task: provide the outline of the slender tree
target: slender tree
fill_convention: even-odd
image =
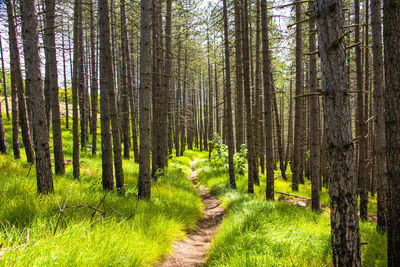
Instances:
[[[223,5],[224,27],[224,39],[225,61],[225,88],[226,110],[227,131],[228,151],[229,176],[231,188],[235,189],[236,187],[233,154],[234,156],[234,144],[232,114],[231,86],[230,69],[230,52],[229,48],[228,19],[227,4],[227,0],[223,0]]]
[[[60,114],[59,99],[58,76],[57,67],[55,26],[55,10],[56,0],[45,0],[46,12],[46,21],[45,36],[46,34],[45,43],[48,56],[49,76],[50,103],[51,109],[51,115],[53,135],[53,144],[54,154],[55,172],[57,174],[63,174],[65,170],[64,156],[62,142],[61,121]]]
[[[318,101],[318,96],[311,96],[309,100],[310,123],[310,162],[311,172],[312,194],[312,210],[316,211],[320,211],[320,199],[319,195],[320,185],[319,162],[320,164],[319,153],[320,155],[319,135],[318,116],[319,118]],[[309,22],[309,29],[310,33],[309,40],[309,48],[310,52],[309,65],[309,79],[310,93],[312,94],[317,92],[317,73],[316,56],[313,52],[316,50],[315,33],[315,22],[312,18]],[[309,10],[314,10],[314,4],[310,2],[309,6]]]
[[[2,43],[1,36],[0,34],[0,53],[1,57],[2,71],[2,75],[3,85],[4,93],[5,101],[4,99],[6,110],[6,114],[8,119],[10,118],[9,111],[8,102],[8,98],[7,85],[5,69],[4,64],[4,59]]]
[[[239,151],[242,144],[244,144],[244,128],[245,130],[243,114],[244,116],[243,107],[243,74],[242,70],[243,68],[242,53],[242,31],[241,10],[242,0],[234,1],[235,29],[235,49],[236,57],[235,61],[236,75],[236,98],[235,121],[236,143],[236,150]]]
[[[387,220],[388,252],[388,266],[400,266],[400,202],[398,201],[400,198],[400,167],[398,163],[400,159],[400,142],[399,138],[400,120],[400,99],[399,95],[400,85],[400,51],[399,47],[400,37],[400,0],[383,0],[383,19],[384,51],[385,83],[386,92],[385,103],[386,111],[385,115],[386,143],[387,171],[387,200],[388,216]]]
[[[51,167],[49,143],[49,135],[46,117],[46,111],[43,104],[44,100],[43,83],[41,75],[41,71],[39,50],[38,29],[38,25],[34,0],[25,0],[19,4],[21,4],[22,23],[25,39],[24,45],[26,73],[26,80],[28,81],[30,90],[32,110],[32,116],[33,136],[36,159],[36,166],[37,184],[38,192],[42,194],[52,193],[54,191],[53,178]]]
[[[371,0],[371,15],[372,37],[373,69],[374,104],[375,117],[374,122],[374,135],[375,167],[375,174],[377,181],[377,192],[378,196],[377,201],[377,228],[386,232],[386,223],[387,209],[386,211],[387,170],[385,150],[386,146],[385,125],[385,93],[383,71],[382,34],[382,21],[381,12],[382,0]]]
[[[321,63],[324,113],[326,143],[328,144],[327,151],[331,215],[332,262],[334,266],[360,266],[360,238],[358,221],[356,188],[354,177],[354,162],[353,158],[354,146],[351,123],[349,87],[347,82],[346,71],[345,44],[343,40],[344,36],[344,20],[341,0],[319,0],[315,4]]]
[[[82,86],[81,81],[82,81],[81,76],[83,75],[82,71],[83,51],[81,48],[82,36],[82,22],[81,24],[82,16],[82,4],[81,0],[74,0],[74,14],[73,37],[73,60],[72,83],[72,94],[73,116],[73,175],[75,179],[80,180],[80,171],[79,138],[79,131],[78,108],[78,92],[80,87]]]
[[[31,133],[27,111],[27,105],[25,97],[21,67],[20,62],[20,57],[19,53],[17,36],[15,27],[14,6],[13,2],[10,0],[6,1],[8,18],[8,23],[9,41],[10,51],[11,81],[12,85],[15,84],[18,96],[18,105],[19,121],[21,128],[22,138],[25,150],[26,157],[29,163],[34,163],[35,158],[34,151],[32,143]]]
[[[250,75],[249,48],[249,41],[248,34],[249,36],[248,23],[248,4],[247,0],[243,0],[242,11],[241,9],[242,15],[242,34],[243,68],[243,80],[245,97],[246,123],[247,150],[248,168],[248,193],[254,193],[254,163],[253,165],[254,157],[254,150],[252,118],[252,110],[250,89]]]
[[[297,96],[295,99],[295,107],[294,130],[294,146],[292,168],[293,175],[292,180],[292,190],[298,191],[298,187],[303,177],[303,156],[302,158],[304,144],[303,143],[303,133],[303,99],[299,96],[303,94],[304,87],[303,80],[303,62],[302,57],[303,53],[302,34],[302,23],[297,23],[296,26],[296,84],[295,95]],[[298,22],[301,20],[302,9],[302,5],[300,0],[296,0],[296,22]]]
[[[266,165],[267,178],[266,191],[266,199],[274,200],[274,170],[272,142],[273,142],[272,127],[272,101],[271,78],[271,62],[269,48],[268,24],[267,9],[267,4],[266,0],[261,0],[261,10],[262,32],[262,43],[263,65],[263,74],[264,96],[264,110],[265,118],[264,125],[265,123]]]
[[[141,21],[140,60],[140,81],[139,96],[140,100],[139,105],[139,116],[140,138],[139,170],[138,190],[139,189],[138,197],[142,199],[150,199],[151,193],[150,155],[150,105],[151,97],[150,99],[151,89],[151,59],[149,56],[151,53],[151,46],[150,42],[151,34],[151,25],[152,5],[151,0],[141,0]]]

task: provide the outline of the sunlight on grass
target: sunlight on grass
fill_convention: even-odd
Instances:
[[[214,241],[206,266],[327,266],[331,265],[330,225],[329,210],[325,210],[322,214],[313,213],[310,209],[291,205],[281,201],[265,201],[265,176],[260,176],[261,185],[255,187],[255,196],[247,195],[247,176],[236,175],[238,190],[232,190],[229,186],[229,178],[226,170],[215,170],[210,167],[207,159],[203,157],[197,161],[196,165],[198,170],[200,183],[210,188],[211,192],[219,198],[227,210],[227,214]],[[376,232],[376,224],[369,222],[360,222],[361,240],[369,244],[362,245],[362,260],[363,266],[386,266],[387,262],[386,255],[386,236]],[[275,190],[293,194],[290,182],[277,179],[275,183]],[[300,185],[300,190],[294,194],[307,197],[311,197],[310,185]],[[329,204],[329,193],[324,189],[321,202]]]
[[[148,202],[137,200],[138,165],[133,160],[124,160],[123,165],[127,192],[124,196],[114,192],[104,192],[101,183],[101,152],[94,156],[90,154],[92,148],[88,147],[87,152],[81,152],[81,182],[74,180],[72,174],[72,164],[67,164],[66,175],[54,176],[55,193],[47,196],[37,195],[35,167],[30,168],[25,159],[15,161],[11,155],[0,155],[0,243],[3,243],[3,248],[15,248],[4,253],[0,261],[0,266],[29,266],[33,265],[46,266],[52,265],[75,266],[103,266],[108,264],[127,266],[150,266],[159,261],[167,254],[171,252],[173,240],[184,237],[186,229],[195,229],[197,220],[201,217],[203,205],[195,189],[186,177],[190,172],[190,161],[199,153],[194,151],[185,152],[183,157],[173,157],[169,162],[168,170],[152,188],[152,199]],[[72,136],[70,130],[63,129],[63,144],[66,160],[72,160]],[[70,208],[66,209],[55,233],[55,229],[60,216],[59,206],[62,208],[70,191],[67,206],[85,206],[96,207],[104,213],[103,215],[88,208]],[[6,136],[11,137],[11,122],[5,121]],[[24,243],[29,230],[29,242]],[[8,138],[8,144],[10,148],[12,139]],[[22,147],[21,156],[25,156]]]

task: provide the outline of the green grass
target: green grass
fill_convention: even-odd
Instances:
[[[81,183],[72,178],[72,165],[67,165],[66,174],[54,177],[55,193],[47,196],[37,195],[35,167],[30,168],[26,163],[24,151],[21,149],[22,160],[14,160],[12,155],[10,122],[4,119],[7,139],[10,151],[8,155],[0,155],[0,244],[3,243],[3,248],[17,247],[4,253],[0,261],[0,266],[29,266],[33,265],[46,266],[52,265],[73,266],[98,266],[111,265],[134,266],[150,266],[159,261],[171,251],[173,241],[177,238],[184,238],[186,229],[195,229],[197,220],[201,217],[203,205],[195,189],[186,177],[190,171],[190,161],[199,153],[191,151],[185,152],[184,156],[170,159],[167,173],[152,185],[152,198],[149,202],[137,200],[137,191],[138,165],[131,160],[124,160],[123,164],[127,194],[121,195],[116,192],[104,192],[101,183],[101,153],[93,157],[88,146],[88,152],[81,152]],[[98,209],[104,211],[106,219],[97,212],[93,217],[93,210],[86,208],[76,208],[66,209],[55,233],[54,233],[60,214],[58,206],[63,206],[69,194],[67,206],[86,205],[97,207],[101,199],[105,197]],[[70,130],[63,128],[63,137],[65,158],[71,160],[72,154],[72,136]],[[29,230],[29,242],[24,243]]]
[[[231,190],[229,186],[229,179],[227,173],[210,168],[207,159],[202,158],[198,160],[196,165],[198,169],[200,183],[206,186],[220,199],[227,210],[227,214],[215,239],[206,266],[331,266],[330,224],[329,211],[325,211],[321,214],[314,213],[309,209],[280,202],[265,201],[265,176],[260,176],[261,186],[255,186],[255,196],[247,195],[247,177],[236,175],[238,190]],[[374,223],[364,222],[360,224],[361,240],[369,244],[362,246],[362,258],[363,266],[387,266],[386,251],[386,236],[376,232]],[[290,183],[279,179],[275,181],[275,190],[290,193]],[[296,194],[300,195],[309,196],[306,185],[302,185]]]

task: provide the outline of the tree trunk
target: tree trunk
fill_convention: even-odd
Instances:
[[[124,158],[129,160],[130,138],[129,101],[130,100],[129,95],[132,93],[128,92],[131,90],[130,85],[128,82],[128,69],[130,68],[129,63],[129,47],[126,20],[125,4],[125,0],[120,0],[120,9],[121,31],[121,45],[122,59],[121,66],[122,64],[121,91],[121,107],[122,111],[121,114],[122,122],[121,120],[124,148]]]
[[[236,59],[235,63],[236,73],[236,111],[235,118],[236,140],[236,151],[240,151],[241,145],[245,143],[244,140],[244,128],[245,130],[243,114],[244,116],[243,105],[243,71],[242,42],[242,29],[241,12],[242,0],[234,1],[235,29],[235,45]]]
[[[55,164],[55,174],[65,174],[65,169],[64,156],[62,142],[61,122],[60,113],[59,100],[58,83],[57,60],[56,54],[55,27],[55,7],[56,3],[55,0],[45,0],[46,10],[46,23],[45,36],[46,34],[45,43],[46,45],[45,50],[47,50],[47,55],[49,71],[49,79],[50,101],[51,113],[53,136],[54,162]]]
[[[92,155],[95,155],[97,152],[97,124],[98,118],[97,114],[98,110],[98,72],[97,63],[96,44],[95,40],[97,39],[96,32],[96,25],[94,22],[94,2],[95,1],[91,0],[90,5],[90,35],[91,57],[91,74],[92,72],[91,79],[91,101],[92,115],[91,119],[92,139]]]
[[[54,190],[50,156],[48,127],[46,119],[46,111],[43,104],[44,100],[43,83],[41,75],[38,35],[38,23],[36,18],[35,1],[33,0],[26,0],[21,3],[21,10],[25,40],[24,44],[26,73],[26,79],[30,86],[30,90],[32,110],[32,116],[33,136],[36,158],[36,166],[37,184],[38,192],[42,194],[52,193]]]
[[[292,191],[298,191],[299,187],[299,183],[302,179],[303,175],[303,152],[304,145],[303,141],[304,135],[303,128],[304,130],[303,121],[303,99],[296,96],[295,101],[294,136],[293,166],[292,169],[293,174],[292,179]],[[303,79],[303,64],[302,57],[303,53],[302,34],[302,24],[298,23],[296,26],[296,84],[295,95],[298,96],[302,95],[304,90]],[[301,21],[302,8],[300,0],[296,0],[296,21]]]
[[[266,149],[266,164],[267,176],[266,195],[266,199],[270,200],[274,200],[274,180],[273,151],[272,144],[273,140],[272,129],[272,96],[273,98],[271,87],[271,65],[269,48],[268,25],[267,8],[267,4],[266,0],[262,0],[261,5],[262,36],[263,58],[263,74],[264,96],[265,131]]]
[[[374,122],[374,137],[375,170],[375,174],[377,181],[377,192],[378,196],[377,201],[377,228],[383,231],[387,231],[386,222],[387,211],[386,209],[387,171],[385,149],[386,148],[385,125],[385,101],[384,103],[385,92],[383,72],[382,36],[382,21],[381,12],[382,0],[371,0],[371,15],[372,37],[373,69],[374,104],[375,117]]]
[[[10,119],[8,103],[8,97],[7,88],[6,77],[4,65],[4,61],[3,50],[2,46],[1,37],[0,38],[0,53],[1,57],[2,71],[2,75],[4,91],[5,102],[6,112],[7,118]],[[8,1],[5,2],[8,3],[12,0],[10,0]]]
[[[312,194],[312,210],[319,212],[320,210],[320,198],[319,194],[320,186],[320,172],[319,168],[320,160],[320,147],[318,117],[319,117],[318,102],[319,101],[318,96],[312,96],[309,98],[310,126],[310,159]],[[318,85],[317,76],[317,70],[316,55],[311,53],[309,61],[309,77],[310,93],[312,94],[317,92]],[[309,51],[312,52],[316,50],[315,31],[314,33],[315,26],[315,22],[313,19],[309,21],[309,30],[311,33],[309,37]],[[314,4],[310,2],[309,6],[309,10],[314,10]]]
[[[321,60],[322,84],[324,99],[324,114],[326,135],[328,166],[331,218],[332,248],[333,266],[360,266],[360,239],[357,209],[357,197],[355,188],[353,152],[354,144],[351,129],[350,95],[346,77],[345,45],[343,41],[344,31],[343,26],[344,22],[342,10],[342,2],[338,0],[320,0],[316,2],[315,10],[317,17],[317,25],[319,40],[319,48]]]
[[[361,59],[361,50],[360,45],[356,45],[355,49],[356,65],[357,98],[356,120],[357,128],[356,137],[358,141],[358,171],[357,169],[358,177],[358,186],[360,197],[360,218],[363,220],[367,220],[368,216],[367,208],[368,200],[366,162],[365,154],[366,150],[365,128],[364,107],[363,77],[363,73]],[[359,27],[360,21],[359,6],[359,0],[354,0],[355,16],[355,40],[354,40],[356,44],[360,42],[360,31]]]
[[[131,89],[129,95],[130,99],[131,117],[132,139],[132,144],[134,155],[135,162],[139,163],[138,134],[137,130],[138,128],[138,105],[136,87],[137,89],[135,82],[135,74],[134,55],[131,55],[128,61],[128,85],[129,85]],[[131,47],[132,51],[134,46],[133,41],[132,39]]]
[[[151,59],[149,56],[151,53],[151,46],[150,42],[152,5],[151,0],[141,0],[141,22],[140,61],[140,68],[139,109],[140,144],[139,165],[139,173],[138,188],[139,190],[138,197],[142,199],[150,199],[151,193],[150,155],[150,113],[151,97],[150,99],[151,91]]]
[[[65,36],[64,29],[64,20],[62,16],[61,30],[62,34],[61,33],[62,43],[62,49],[63,69],[63,79],[64,87],[65,107],[65,115],[66,125],[66,129],[69,129],[69,116],[68,97],[67,79],[66,70],[66,65],[65,46],[65,41],[64,34]]]
[[[165,91],[164,93],[168,95],[167,110],[168,118],[167,116],[168,122],[168,154],[170,155],[172,154],[173,144],[172,135],[173,137],[173,98],[174,96],[172,87],[170,84],[170,77],[172,73],[172,53],[171,55],[172,49],[171,45],[172,33],[172,0],[166,0],[166,12],[165,19],[166,23],[165,32],[165,51],[164,70],[165,74],[162,81],[163,87]]]
[[[72,94],[73,116],[73,175],[75,179],[80,180],[80,166],[79,143],[79,131],[78,108],[78,93],[81,89],[82,85],[83,58],[82,33],[82,4],[81,0],[74,0],[74,15],[73,38],[73,61]]]
[[[235,176],[233,154],[234,156],[234,149],[233,126],[232,112],[231,89],[230,66],[229,36],[228,31],[228,19],[227,4],[227,0],[223,0],[223,8],[224,30],[224,38],[225,60],[225,93],[227,105],[226,113],[227,119],[228,154],[229,174],[229,179],[231,188],[236,189],[236,185]]]
[[[18,98],[18,108],[22,137],[23,142],[28,163],[34,163],[35,157],[32,142],[30,126],[27,111],[27,105],[25,97],[23,81],[21,68],[16,29],[15,26],[15,21],[13,9],[14,4],[13,4],[11,0],[6,1],[7,6],[9,38],[10,54],[11,78],[11,83],[14,84],[17,90]]]
[[[400,157],[400,141],[399,137],[400,121],[400,99],[399,95],[400,85],[400,51],[399,47],[400,35],[400,0],[384,0],[383,10],[384,40],[385,85],[386,89],[386,111],[385,115],[386,139],[387,175],[388,188],[387,195],[387,202],[388,214],[387,223],[388,229],[387,233],[388,239],[388,266],[400,266],[400,169],[399,163]]]
[[[123,190],[124,184],[124,176],[122,167],[121,142],[120,140],[121,136],[119,126],[119,121],[113,76],[113,66],[111,46],[108,2],[107,0],[103,1],[99,0],[98,4],[99,8],[99,24],[100,46],[100,90],[105,92],[107,96],[110,115],[112,130],[112,136],[114,157],[114,161],[116,184],[118,190]]]

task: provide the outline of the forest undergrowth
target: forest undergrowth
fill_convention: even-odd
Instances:
[[[232,190],[229,185],[229,179],[228,172],[222,168],[211,167],[208,158],[204,157],[197,160],[196,166],[200,184],[210,188],[211,192],[219,198],[226,209],[226,216],[214,241],[207,262],[207,266],[330,266],[332,257],[329,208],[324,208],[321,214],[311,211],[311,207],[303,207],[289,204],[285,201],[277,201],[284,198],[278,194],[275,195],[275,202],[265,200],[265,176],[260,173],[260,186],[255,186],[255,196],[247,195],[247,175],[236,175],[237,190]],[[367,222],[360,222],[360,227],[362,246],[362,266],[387,266],[386,243],[386,235],[376,232],[376,223],[371,221]],[[301,185],[298,192],[292,192],[291,187],[291,182],[282,180],[280,176],[276,171],[275,190],[278,191],[310,198],[311,186],[307,184]],[[329,205],[329,195],[325,187],[321,194],[321,203]],[[292,173],[288,172],[289,179]]]
[[[137,188],[138,166],[133,159],[123,161],[126,185],[124,196],[114,191],[105,193],[101,184],[101,154],[92,156],[88,147],[88,152],[81,152],[81,182],[74,180],[72,174],[72,165],[68,163],[65,175],[54,176],[55,193],[50,195],[37,195],[35,167],[27,165],[25,160],[14,160],[11,155],[0,155],[0,266],[47,266],[51,265],[72,266],[102,266],[106,265],[137,266],[151,266],[171,251],[175,238],[184,238],[186,230],[195,228],[197,220],[202,216],[202,202],[192,184],[186,177],[190,172],[190,161],[199,154],[188,150],[184,156],[170,159],[167,173],[152,187],[152,201],[141,201],[137,199]],[[72,133],[63,127],[64,150],[67,161],[72,158]],[[12,143],[10,121],[5,120],[5,127],[10,147]]]

